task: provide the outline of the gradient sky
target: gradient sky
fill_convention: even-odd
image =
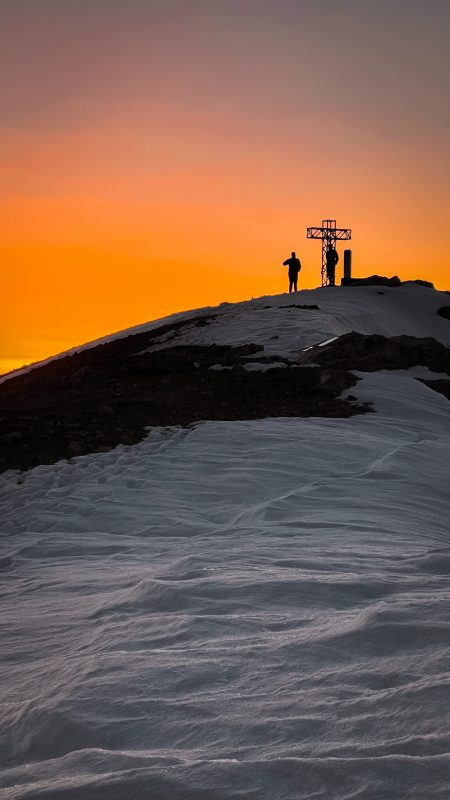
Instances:
[[[0,173],[2,289],[3,305],[0,356],[0,373],[99,336],[178,310],[285,291],[287,282],[281,263],[295,248],[303,261],[300,285],[312,287],[320,283],[320,242],[306,241],[306,227],[329,217],[353,229],[354,275],[377,273],[433,280],[437,287],[449,289],[450,149],[450,2],[444,0],[155,0],[0,0]]]

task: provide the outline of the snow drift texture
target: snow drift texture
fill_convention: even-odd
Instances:
[[[417,369],[365,374],[356,389],[359,401],[372,400],[377,413],[343,419],[271,419],[247,422],[205,422],[188,429],[156,429],[140,444],[0,478],[2,631],[3,640],[1,754],[4,798],[226,800],[231,799],[363,798],[367,800],[447,798],[449,773],[449,649],[448,577],[450,573],[449,512],[449,401],[415,379],[433,373]],[[299,302],[283,296],[220,308],[221,318],[194,335],[222,343],[262,342],[282,355],[354,329],[366,333],[430,335],[449,345],[450,323],[435,313],[449,297],[427,288],[405,286],[378,293],[374,287],[303,292],[301,302],[319,304],[322,313],[283,310],[276,327],[263,307]]]

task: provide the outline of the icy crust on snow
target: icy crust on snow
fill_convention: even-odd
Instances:
[[[0,727],[1,783],[7,800],[124,800],[166,800],[294,800],[312,798],[382,800],[447,799],[450,768],[449,710],[450,706],[448,578],[450,573],[449,486],[450,404],[415,379],[412,371],[367,373],[357,387],[358,399],[374,401],[377,413],[348,419],[284,419],[200,424],[190,429],[155,429],[141,444],[0,478],[0,514],[3,533],[0,583],[3,611],[2,723]]]
[[[238,346],[252,342],[261,343],[268,355],[290,355],[310,346],[333,339],[351,331],[367,334],[380,334],[386,336],[407,335],[419,337],[431,336],[446,345],[450,345],[450,325],[448,320],[437,315],[438,309],[449,304],[448,294],[414,284],[405,284],[399,287],[370,286],[364,287],[327,287],[260,298],[233,304],[229,303],[179,313],[112,334],[67,351],[54,358],[59,358],[127,336],[154,330],[166,324],[185,322],[212,315],[216,317],[203,327],[192,325],[181,331],[172,331],[161,337],[158,347],[182,344],[208,345],[213,343]],[[0,383],[54,360],[50,358],[39,363],[0,377]],[[318,309],[301,308],[309,305],[318,305]]]

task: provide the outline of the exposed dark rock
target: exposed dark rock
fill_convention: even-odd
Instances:
[[[450,373],[450,350],[431,338],[367,336],[355,333],[348,334],[323,347],[317,347],[300,354],[294,369],[285,357],[263,355],[263,347],[256,343],[235,347],[222,345],[161,347],[161,337],[183,328],[185,322],[163,327],[149,333],[131,335],[57,360],[0,384],[0,434],[2,445],[0,469],[23,469],[69,457],[108,450],[119,444],[132,444],[141,440],[149,426],[189,425],[201,420],[259,419],[269,416],[312,416],[345,417],[371,410],[368,404],[357,404],[355,394],[339,400],[339,395],[354,386],[357,380],[350,370],[400,369],[423,363],[434,371]],[[248,372],[243,368],[252,356],[265,363],[283,362],[286,367],[263,372]],[[208,369],[215,364],[230,368],[214,371]],[[191,319],[189,325],[201,324]]]
[[[306,310],[320,310],[318,305],[314,304],[309,304],[311,305],[306,304],[302,305],[296,304],[290,304],[286,305],[279,306],[277,307],[281,309],[284,308],[292,308]]]
[[[357,379],[344,369],[327,368],[324,372],[320,367],[272,369],[266,372],[249,372],[244,369],[245,362],[262,351],[261,345],[252,344],[236,347],[213,345],[168,347],[160,350],[142,349],[152,343],[139,334],[56,361],[0,385],[0,435],[16,430],[23,439],[2,447],[3,469],[14,468],[23,469],[69,457],[108,450],[119,444],[132,444],[141,440],[149,426],[181,425],[186,426],[201,420],[255,419],[270,416],[319,416],[344,417],[370,410],[368,404],[357,405],[337,398],[340,393],[354,385]],[[76,392],[67,377],[78,371]],[[210,371],[209,367],[215,364],[232,368],[227,370]],[[270,363],[275,356],[258,355]]]
[[[96,380],[96,367],[98,363],[113,359],[118,360],[151,346],[157,345],[159,340],[165,340],[169,336],[183,333],[183,329],[188,329],[192,327],[203,327],[216,318],[218,314],[205,314],[198,317],[187,319],[165,324],[146,332],[132,334],[115,339],[111,341],[81,350],[70,355],[58,356],[47,364],[36,363],[28,372],[14,376],[14,373],[21,370],[13,370],[8,374],[13,376],[15,381],[22,381],[23,389],[27,386],[29,377],[37,371],[43,382],[54,373],[58,373],[63,380],[69,380],[73,379],[76,384],[80,379],[84,383],[89,375]]]
[[[23,434],[19,431],[14,431],[5,433],[0,436],[0,444],[5,445],[14,444],[23,440]]]
[[[382,285],[396,287],[407,284],[416,284],[428,288],[435,288],[432,282],[421,279],[402,281],[396,276],[390,277],[375,275],[374,275],[363,278],[341,278],[341,286],[355,286]]]
[[[181,348],[175,348],[161,350],[150,353],[145,353],[135,356],[130,371],[137,372],[143,371],[154,374],[188,373],[194,371],[196,367],[194,361],[183,353]]]
[[[421,383],[422,382],[430,388],[439,393],[443,395],[450,401],[450,380],[441,379],[435,380],[428,380],[422,379]]]
[[[72,441],[70,441],[67,447],[68,452],[72,455],[75,456],[81,455],[83,453],[83,449],[82,445],[78,442]]]
[[[244,345],[234,348],[228,348],[235,350],[239,355],[239,357],[243,356],[247,356],[255,354],[264,350],[264,346],[252,343]]]
[[[434,285],[432,282],[421,279],[414,279],[416,280],[411,280],[403,281],[402,284],[416,284],[422,286],[426,288],[430,288],[434,289]]]
[[[113,408],[109,405],[105,403],[101,403],[103,404],[100,404],[97,410],[100,415],[105,416],[113,416],[115,413]],[[79,427],[79,423],[75,423],[75,427]],[[74,425],[71,426],[74,427]]]
[[[383,276],[373,275],[365,278],[342,278],[341,283],[342,286],[357,286],[380,285],[395,287],[401,286],[401,282],[397,275],[390,278]]]
[[[448,320],[450,320],[450,306],[444,306],[440,308],[439,308],[437,312],[438,315]]]
[[[90,365],[85,365],[71,375],[70,380],[72,384],[80,383],[84,380],[91,371]]]
[[[254,361],[263,364],[269,364],[280,363],[288,365],[290,363],[288,359],[282,356],[278,355],[273,355],[267,356],[259,355],[257,356],[246,356],[243,360],[247,363]]]
[[[285,308],[289,309],[312,310],[320,310],[316,304],[287,304],[278,306],[277,307],[269,305],[264,306],[261,310],[265,310],[273,308],[283,309]]]
[[[412,366],[421,365],[429,367],[433,371],[450,373],[450,349],[433,338],[419,338],[407,336],[389,337],[378,335],[367,336],[355,332],[351,332],[340,337],[326,346],[313,348],[308,354],[308,361],[336,368],[367,371],[372,371],[384,369],[407,369]]]

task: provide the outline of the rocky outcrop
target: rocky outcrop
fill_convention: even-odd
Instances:
[[[430,388],[446,397],[450,401],[450,380],[441,379],[435,380],[427,380],[423,379],[420,381]]]
[[[341,283],[342,286],[367,286],[372,285],[397,287],[401,285],[401,281],[396,275],[390,278],[383,276],[374,275],[364,278],[342,278]]]
[[[386,337],[379,335],[365,335],[355,332],[351,332],[340,337],[326,346],[314,348],[308,359],[316,363],[340,369],[371,371],[386,369],[406,369],[410,367],[420,365],[429,367],[433,371],[450,373],[450,349],[433,338],[419,338],[408,336]]]
[[[355,393],[339,396],[358,382],[352,370],[404,369],[416,365],[424,365],[437,372],[450,373],[450,350],[432,338],[366,336],[353,332],[340,337],[327,345],[310,348],[292,360],[278,356],[265,356],[261,344],[253,343],[238,347],[214,344],[203,346],[188,345],[170,346],[171,337],[185,326],[207,324],[204,317],[164,326],[150,332],[132,335],[55,360],[0,384],[0,469],[22,469],[94,452],[103,452],[119,444],[132,445],[144,437],[148,426],[190,425],[201,420],[230,420],[285,416],[346,417],[371,410],[370,405],[358,403]],[[262,371],[248,371],[248,363],[256,360]],[[447,381],[440,381],[437,390],[447,393]]]
[[[416,284],[428,288],[435,288],[432,282],[421,279],[402,281],[396,276],[390,277],[375,275],[374,275],[363,278],[342,278],[341,283],[342,286],[367,286],[371,285],[396,287],[407,284]]]
[[[149,333],[132,335],[54,361],[0,384],[0,469],[22,469],[94,452],[102,452],[121,444],[134,444],[144,437],[148,426],[187,425],[203,420],[255,419],[270,416],[315,416],[344,417],[368,411],[370,406],[339,398],[339,394],[357,383],[357,378],[344,369],[290,366],[288,360],[277,358],[279,367],[256,372],[248,372],[245,367],[252,359],[271,368],[274,356],[264,357],[262,345],[251,343],[238,347],[222,345],[192,346],[162,346],[173,334],[181,331],[183,326],[205,324],[202,319],[162,327]]]

